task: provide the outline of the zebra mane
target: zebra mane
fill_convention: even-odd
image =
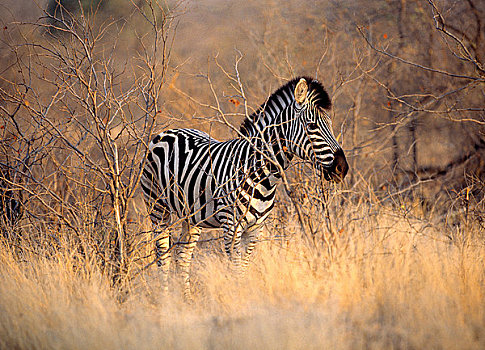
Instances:
[[[240,131],[245,137],[255,133],[257,129],[256,127],[261,120],[266,116],[270,115],[272,113],[262,113],[267,109],[277,110],[281,108],[281,101],[287,101],[287,95],[293,102],[294,98],[294,90],[298,82],[303,78],[307,81],[308,87],[308,95],[311,96],[311,100],[314,106],[329,110],[331,107],[331,101],[327,93],[320,82],[312,78],[306,76],[302,76],[293,79],[278,89],[268,98],[266,102],[261,105],[256,112],[245,118],[240,127]]]

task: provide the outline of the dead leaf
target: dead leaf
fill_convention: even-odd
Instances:
[[[228,101],[232,103],[237,107],[241,104],[240,101],[239,101],[236,99],[231,98],[231,99]]]

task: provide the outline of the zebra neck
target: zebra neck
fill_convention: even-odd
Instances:
[[[271,126],[266,128],[265,132],[261,132],[260,135],[254,135],[249,137],[249,140],[255,149],[256,153],[260,154],[261,158],[264,159],[270,172],[278,178],[281,177],[280,172],[288,167],[294,155],[288,152],[288,148],[286,145],[286,139],[280,135],[280,130],[275,126]]]
[[[289,122],[282,122],[288,117],[285,117],[293,101],[291,92],[285,92],[284,91],[273,94],[259,112],[253,114],[245,119],[241,127],[241,131],[243,135],[251,139],[256,148],[275,161],[280,165],[278,166],[269,161],[271,171],[280,176],[281,167],[284,171],[288,166],[294,155],[287,150],[292,149],[288,143]]]

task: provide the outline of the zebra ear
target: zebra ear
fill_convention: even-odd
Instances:
[[[308,86],[306,80],[307,79],[301,78],[297,84],[294,91],[295,99],[298,103],[298,104],[302,104],[305,100],[307,96],[308,88]]]

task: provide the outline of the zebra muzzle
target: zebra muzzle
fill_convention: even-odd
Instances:
[[[334,154],[334,160],[331,167],[324,173],[324,177],[326,180],[338,183],[342,182],[346,175],[348,171],[349,167],[343,150],[340,147]]]

